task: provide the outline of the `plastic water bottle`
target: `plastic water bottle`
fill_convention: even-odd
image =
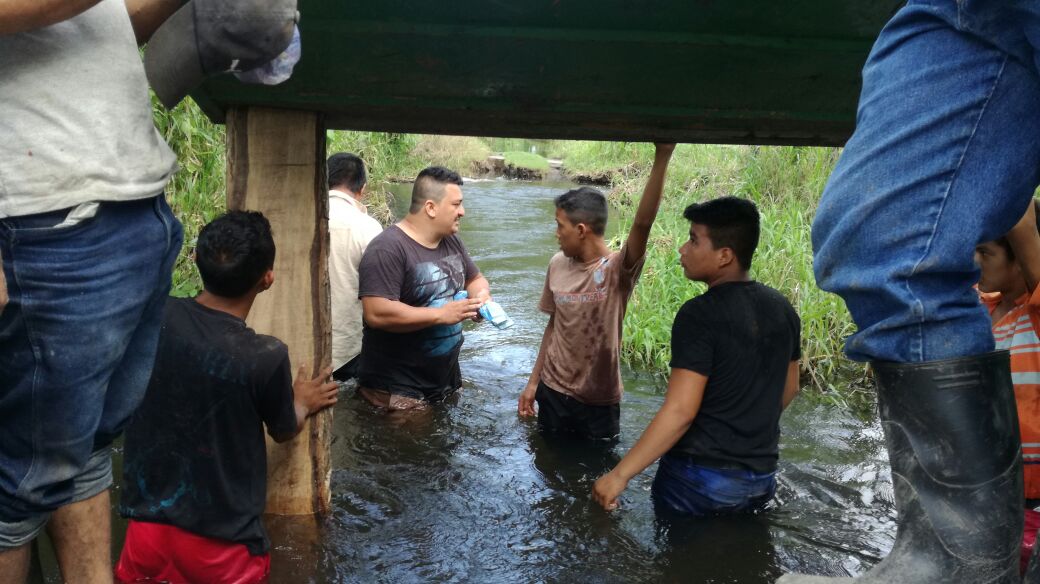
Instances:
[[[513,326],[514,322],[497,302],[490,300],[482,305],[478,310],[479,314],[486,320],[499,329],[507,329]],[[468,298],[468,291],[462,290],[455,294],[453,299],[457,301]]]

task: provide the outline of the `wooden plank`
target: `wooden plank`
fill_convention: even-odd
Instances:
[[[325,163],[325,127],[321,113],[261,108],[230,109],[227,122],[227,208],[261,211],[271,223],[276,246],[275,282],[271,289],[258,296],[247,321],[255,331],[275,336],[288,345],[294,372],[303,363],[312,376],[331,363],[331,318],[327,262],[329,241],[327,220],[328,210]],[[330,508],[330,452],[332,409],[328,409],[310,418],[300,435],[283,445],[268,440],[268,468],[267,513],[282,515],[326,514]]]

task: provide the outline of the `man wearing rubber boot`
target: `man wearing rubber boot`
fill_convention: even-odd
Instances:
[[[845,343],[851,359],[872,362],[879,393],[879,408],[889,450],[899,525],[895,544],[888,557],[860,578],[862,582],[935,583],[1007,583],[1020,581],[1017,556],[1022,529],[1022,472],[1015,405],[1006,352],[995,352],[989,319],[972,288],[979,275],[972,258],[974,245],[1001,237],[1021,217],[1040,178],[1040,85],[1033,43],[1040,42],[1040,2],[910,0],[883,29],[865,65],[856,128],[826,188],[813,228],[814,267],[820,288],[841,294],[860,330]],[[780,579],[783,584],[823,583],[831,579],[789,575]]]

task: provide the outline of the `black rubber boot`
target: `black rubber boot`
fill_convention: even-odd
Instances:
[[[837,582],[919,584],[1005,584],[1019,583],[1019,552],[1023,526],[1023,486],[1018,419],[1006,350],[978,356],[920,363],[874,363],[880,415],[888,446],[898,518],[897,537],[889,556],[857,579],[793,575],[783,576],[777,584],[820,584]]]

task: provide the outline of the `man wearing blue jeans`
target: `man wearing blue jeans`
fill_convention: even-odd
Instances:
[[[866,582],[1018,582],[1018,550],[1022,532],[1022,475],[1016,412],[1007,352],[995,352],[989,318],[971,287],[979,280],[972,253],[977,244],[1003,236],[1023,214],[1040,179],[1040,81],[1035,58],[1040,35],[1040,2],[987,0],[971,1],[909,1],[884,28],[865,64],[856,131],[848,143],[824,193],[813,228],[814,266],[819,286],[842,296],[860,330],[845,343],[851,359],[872,362],[878,388],[879,408],[890,455],[899,527],[894,547],[888,557],[860,578]],[[823,582],[830,579],[786,575],[784,584]]]
[[[108,489],[112,482],[110,445],[143,396],[153,363],[160,322],[174,261],[181,246],[182,230],[161,194],[176,167],[175,157],[153,126],[149,94],[136,42],[180,5],[178,0],[17,0],[0,4],[0,208],[0,260],[8,298],[0,307],[0,584],[25,582],[31,540],[47,525],[65,582],[112,582]]]

